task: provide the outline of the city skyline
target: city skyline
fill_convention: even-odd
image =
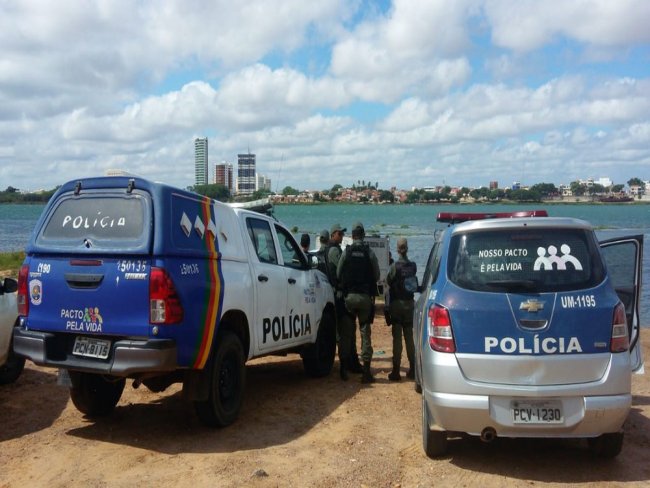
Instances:
[[[650,152],[650,1],[554,0],[366,1],[325,0],[318,2],[279,0],[215,1],[194,10],[178,0],[142,1],[135,10],[131,2],[90,0],[82,3],[14,2],[0,4],[0,117],[0,185],[30,189],[51,188],[69,179],[100,175],[112,167],[184,188],[196,182],[190,145],[198,137],[208,137],[213,161],[231,160],[247,148],[258,155],[258,166],[278,187],[324,187],[365,178],[405,188],[422,183],[433,185],[452,182],[475,187],[492,181],[568,182],[581,178],[606,176],[621,183],[633,176],[649,179]]]

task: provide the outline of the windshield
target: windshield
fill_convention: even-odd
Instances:
[[[448,271],[450,280],[459,286],[472,290],[501,292],[505,291],[534,292],[546,292],[565,291],[594,287],[603,280],[604,272],[598,248],[593,233],[579,229],[508,229],[489,231],[477,231],[454,235],[451,239]]]

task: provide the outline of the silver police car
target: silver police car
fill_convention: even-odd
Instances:
[[[422,431],[424,451],[432,458],[447,453],[448,433],[466,433],[488,441],[502,437],[587,438],[593,451],[604,458],[619,455],[623,441],[623,426],[631,406],[631,371],[643,372],[638,308],[643,236],[632,236],[599,243],[590,224],[577,219],[548,217],[544,210],[501,214],[440,214],[438,219],[451,225],[437,235],[424,272],[422,292],[416,304],[413,327],[416,344],[416,390],[422,392]]]

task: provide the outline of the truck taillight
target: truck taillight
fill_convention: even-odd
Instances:
[[[151,267],[149,287],[150,309],[150,323],[155,324],[173,324],[181,322],[183,318],[183,309],[174,284],[168,273],[163,268]]]
[[[438,352],[454,353],[456,351],[450,317],[447,309],[439,305],[432,305],[428,311],[428,326],[429,344],[432,349]]]
[[[620,301],[614,309],[612,324],[612,336],[610,344],[610,351],[614,353],[623,352],[627,351],[629,348],[629,342],[627,322],[624,306]]]
[[[24,265],[19,269],[18,279],[17,302],[17,312],[19,316],[27,316],[29,311],[29,291],[28,287],[29,265]]]

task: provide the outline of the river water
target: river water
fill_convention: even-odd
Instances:
[[[444,224],[436,223],[436,216],[440,211],[485,212],[505,212],[519,210],[544,209],[552,216],[559,216],[579,218],[590,222],[597,230],[598,238],[603,239],[622,235],[641,234],[645,235],[643,275],[643,283],[647,286],[642,290],[641,311],[641,323],[650,325],[650,205],[555,204],[549,205],[401,205],[287,205],[275,206],[274,215],[298,235],[305,232],[312,236],[312,247],[317,247],[316,240],[321,229],[329,229],[333,223],[339,223],[344,227],[350,228],[354,222],[360,221],[364,224],[367,234],[377,234],[390,237],[392,251],[395,256],[395,243],[398,237],[405,236],[409,241],[409,257],[417,263],[420,277],[433,242],[433,235],[436,229],[444,228]],[[0,205],[0,252],[22,250],[28,241],[33,228],[44,207],[43,205]]]

